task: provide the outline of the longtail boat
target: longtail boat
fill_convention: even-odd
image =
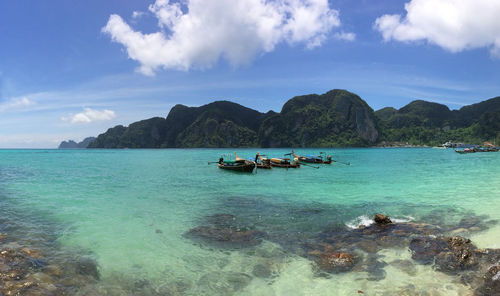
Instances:
[[[456,150],[454,151],[461,154],[474,153],[478,152],[478,151],[475,147],[471,149],[470,148],[466,148],[462,150]]]
[[[323,156],[319,155],[308,155],[304,156],[296,155],[292,149],[292,155],[300,161],[300,162],[305,163],[324,164],[330,164],[332,163],[332,159],[330,155],[326,156],[325,160],[324,158],[323,160]]]
[[[272,167],[270,161],[270,159],[262,157],[258,151],[257,154],[255,158],[255,162],[257,166],[258,169],[271,169]]]
[[[289,158],[272,158],[268,161],[270,161],[270,165],[273,167],[290,168],[300,168],[300,163],[294,159],[291,163]]]
[[[219,159],[218,166],[221,169],[229,170],[233,171],[242,172],[252,173],[255,167],[256,167],[256,163],[252,161],[243,159],[244,158],[240,158],[235,154],[235,160],[224,160],[222,157]]]

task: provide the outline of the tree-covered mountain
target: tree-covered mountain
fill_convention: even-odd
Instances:
[[[420,100],[414,101],[398,110],[391,108],[384,108],[375,112],[378,119],[381,132],[380,141],[392,142],[396,141],[419,145],[425,144],[430,145],[436,145],[450,140],[452,141],[472,143],[481,143],[488,140],[493,141],[500,136],[500,97],[496,97],[473,105],[465,106],[458,110],[451,110],[445,105]]]
[[[78,143],[72,140],[65,141],[61,142],[58,148],[61,149],[83,149],[88,147],[90,143],[94,141],[97,138],[93,137],[88,137]]]
[[[200,107],[189,107],[182,105],[177,105],[173,107],[166,118],[157,117],[133,123],[127,127],[117,126],[98,136],[88,148],[170,148],[181,147],[185,148],[206,147],[257,147],[257,134],[263,120],[270,116],[274,115],[274,112],[262,113],[228,101],[217,101]]]
[[[259,132],[259,144],[263,147],[318,147],[341,146],[369,146],[377,142],[379,132],[373,110],[359,96],[344,90],[333,90],[321,95],[315,94],[295,97],[288,101],[283,107],[281,112],[265,120]]]
[[[157,117],[133,123],[126,127],[120,125],[109,129],[90,144],[88,148],[183,148],[206,147],[313,147],[350,146],[372,146],[382,142],[405,142],[416,145],[432,145],[444,143],[448,140],[473,143],[500,138],[500,97],[495,98],[452,111],[445,105],[420,100],[414,101],[399,110],[389,107],[374,112],[367,103],[358,96],[345,90],[333,90],[321,95],[315,94],[295,97],[286,102],[280,113],[272,112],[262,113],[228,101],[218,101],[198,107],[179,105],[173,107],[166,118]]]

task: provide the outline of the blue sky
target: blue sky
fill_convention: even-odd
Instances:
[[[496,0],[459,1],[449,0],[289,0],[285,1],[241,0],[187,0],[182,2],[162,0],[66,1],[0,1],[0,148],[56,147],[60,141],[68,139],[80,140],[87,136],[94,136],[117,124],[127,125],[132,122],[155,116],[165,117],[174,104],[197,106],[216,100],[230,100],[261,111],[278,110],[292,96],[314,93],[322,93],[335,88],[347,89],[361,96],[375,110],[388,106],[399,108],[416,99],[440,102],[454,109],[500,95],[500,22],[496,16],[500,14],[500,3]]]

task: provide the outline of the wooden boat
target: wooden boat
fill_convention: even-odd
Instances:
[[[255,162],[257,166],[258,169],[271,169],[272,167],[270,163],[270,159],[262,157],[259,152],[258,152],[255,158]]]
[[[332,159],[330,155],[328,155],[324,160],[322,155],[308,155],[304,156],[296,155],[292,149],[292,153],[295,159],[296,157],[300,162],[305,163],[324,164],[330,164],[332,163]]]
[[[240,172],[245,172],[252,173],[256,165],[254,162],[247,160],[242,159],[240,160],[236,159],[238,160],[230,161],[231,160],[219,162],[218,165],[219,168],[222,169]]]
[[[466,148],[462,150],[455,150],[455,152],[462,154],[472,153],[476,153],[477,151],[477,149],[476,148],[470,149],[471,148]]]
[[[291,168],[300,168],[300,164],[299,162],[294,160],[291,163],[289,158],[271,158],[270,160],[270,164],[272,167]]]

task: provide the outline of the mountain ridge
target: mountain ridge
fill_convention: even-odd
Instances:
[[[404,142],[416,145],[436,145],[449,140],[467,142],[482,142],[499,136],[500,106],[500,96],[454,110],[450,110],[446,105],[422,100],[415,100],[399,109],[387,107],[375,111],[359,96],[346,90],[335,89],[322,94],[312,94],[293,97],[284,104],[280,112],[269,111],[265,113],[225,100],[212,102],[198,107],[190,107],[180,104],[175,105],[165,117],[155,117],[135,122],[126,127],[118,125],[101,134],[90,144],[88,148],[195,148],[282,147],[365,147],[374,146],[382,142]]]

